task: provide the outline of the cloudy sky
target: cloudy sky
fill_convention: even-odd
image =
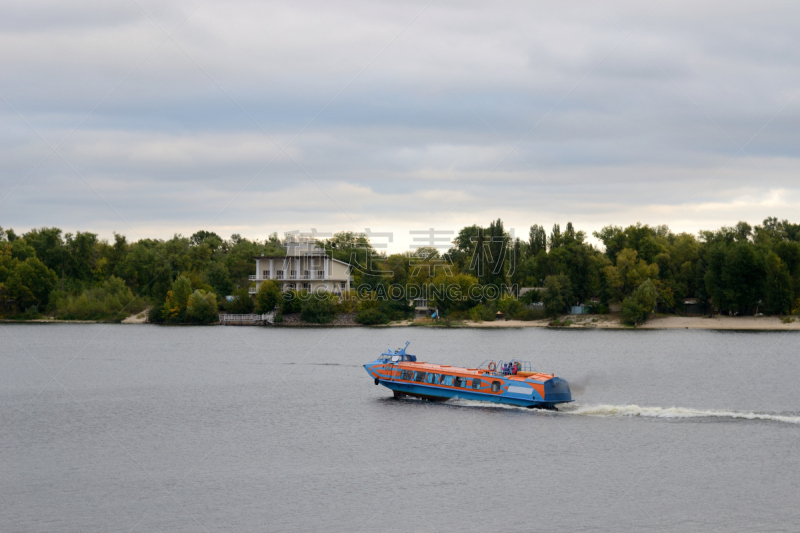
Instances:
[[[392,252],[408,249],[412,231],[435,228],[444,232],[499,217],[520,236],[533,224],[572,223],[590,232],[608,224],[651,223],[689,232],[775,216],[800,222],[800,5],[796,2],[581,1],[556,2],[384,1],[224,1],[87,0],[75,1],[0,1],[0,226],[21,231],[41,226],[127,235],[131,239],[188,234],[201,229],[262,239],[270,232],[296,230],[393,232]]]

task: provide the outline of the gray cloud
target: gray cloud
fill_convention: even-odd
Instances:
[[[41,224],[159,238],[204,227],[262,237],[268,231],[315,227],[322,229],[394,229],[397,233],[440,224],[452,228],[501,216],[521,234],[529,224],[573,221],[591,231],[606,223],[666,222],[685,232],[773,215],[797,219],[798,198],[799,44],[796,29],[800,6],[790,2],[630,3],[626,2],[536,3],[436,2],[423,11],[424,2],[208,2],[180,2],[116,3],[0,2],[0,94],[10,107],[0,100],[0,200],[0,225],[23,230]],[[68,162],[51,153],[41,134]],[[396,249],[408,243],[398,236]]]

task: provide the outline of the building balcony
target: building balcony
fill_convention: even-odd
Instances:
[[[255,287],[251,287],[248,289],[248,293],[251,294],[256,294],[257,292],[257,288]]]

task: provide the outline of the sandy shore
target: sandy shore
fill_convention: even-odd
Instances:
[[[645,329],[709,329],[732,330],[800,330],[800,320],[796,319],[792,322],[783,323],[780,317],[756,317],[748,316],[742,317],[716,316],[712,318],[694,317],[682,317],[670,316],[668,317],[654,317],[641,327]]]
[[[140,313],[133,315],[129,316],[121,321],[121,323],[126,324],[142,324],[147,322],[148,312],[149,314],[149,308]]]
[[[800,331],[800,319],[796,319],[792,322],[783,323],[779,317],[746,317],[714,316],[713,318],[701,317],[654,316],[638,329],[689,329],[769,331],[773,330]],[[632,329],[622,323],[617,315],[573,315],[560,318],[562,322],[568,320],[572,322],[569,328]],[[550,324],[550,320],[529,321],[505,320],[501,321],[474,323],[476,322],[464,322],[464,327],[485,328],[530,327],[546,327]]]

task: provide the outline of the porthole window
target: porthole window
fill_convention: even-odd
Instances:
[[[491,388],[492,392],[499,392],[501,387],[501,382],[499,381],[493,381],[492,384]]]
[[[474,389],[478,389],[481,387],[482,383],[480,379],[473,379],[472,384],[472,388]]]

